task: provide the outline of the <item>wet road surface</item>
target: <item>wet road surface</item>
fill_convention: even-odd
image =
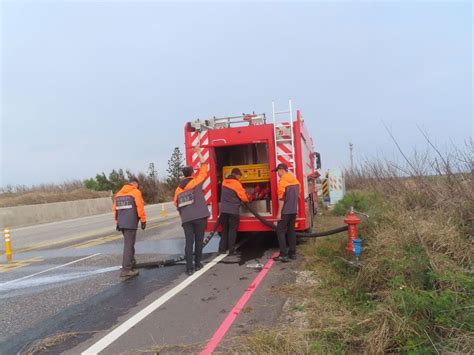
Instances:
[[[49,343],[48,352],[78,354],[93,346],[114,328],[145,308],[188,278],[184,273],[184,264],[161,268],[141,269],[138,277],[126,280],[119,278],[122,248],[122,236],[116,233],[50,248],[15,254],[13,263],[2,262],[0,266],[0,353],[5,354],[24,352],[48,338],[56,337],[57,344]],[[197,352],[212,335],[260,270],[245,266],[266,261],[275,252],[276,242],[274,236],[252,235],[243,237],[239,255],[225,257],[186,288],[147,316],[143,320],[105,347],[101,353],[108,354],[124,353],[128,351],[147,351],[165,346],[191,346]],[[179,221],[175,218],[170,218],[150,225],[147,230],[138,232],[136,248],[137,262],[146,262],[181,254],[184,249],[183,233]],[[220,236],[216,236],[205,249],[204,261],[209,262],[215,258]],[[285,266],[277,267],[268,282],[276,284],[289,275]],[[255,319],[273,319],[266,310],[263,314],[253,315]],[[268,301],[269,296],[256,292],[256,300]],[[241,322],[250,315],[246,314],[237,319]],[[272,310],[279,302],[277,297]],[[239,332],[234,328],[231,333]]]

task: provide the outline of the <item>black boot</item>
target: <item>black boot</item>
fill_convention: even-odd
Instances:
[[[289,262],[289,260],[287,256],[285,255],[280,254],[279,256],[273,258],[274,261],[279,261],[285,263]]]

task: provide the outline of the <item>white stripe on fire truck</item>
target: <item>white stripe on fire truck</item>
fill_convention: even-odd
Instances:
[[[278,156],[279,163],[280,162],[285,164],[289,167],[292,167],[292,163],[288,160],[281,156]]]
[[[199,163],[199,159],[197,154],[195,153],[192,158],[192,165],[195,166]],[[208,163],[209,161],[209,157],[210,155],[209,150],[205,150],[203,157],[205,161],[205,163]]]
[[[201,146],[206,145],[208,145],[209,141],[208,138],[208,134],[206,133],[201,137],[200,142],[200,144]]]
[[[206,204],[210,205],[212,204],[211,197],[211,191],[207,191],[209,192],[205,193],[205,200]]]
[[[193,147],[197,145],[199,141],[199,134],[195,133],[197,134],[193,137],[192,138],[192,145]]]
[[[285,159],[292,160],[293,157],[292,154],[291,154],[284,152],[280,152],[280,150],[277,154],[279,155],[277,156],[281,156],[285,158]]]
[[[278,144],[277,148],[278,148],[279,151],[284,151],[282,152],[289,154],[287,153],[291,153],[291,144]]]

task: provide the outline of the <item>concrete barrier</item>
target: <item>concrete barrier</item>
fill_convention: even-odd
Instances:
[[[53,222],[101,214],[109,212],[112,213],[113,204],[111,196],[104,198],[100,198],[62,202],[43,204],[31,205],[12,207],[0,208],[0,226],[17,227],[27,226],[36,224]]]

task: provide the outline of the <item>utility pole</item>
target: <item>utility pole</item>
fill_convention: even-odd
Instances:
[[[353,144],[351,143],[349,143],[350,155],[350,168],[352,172],[354,168],[353,163]]]

